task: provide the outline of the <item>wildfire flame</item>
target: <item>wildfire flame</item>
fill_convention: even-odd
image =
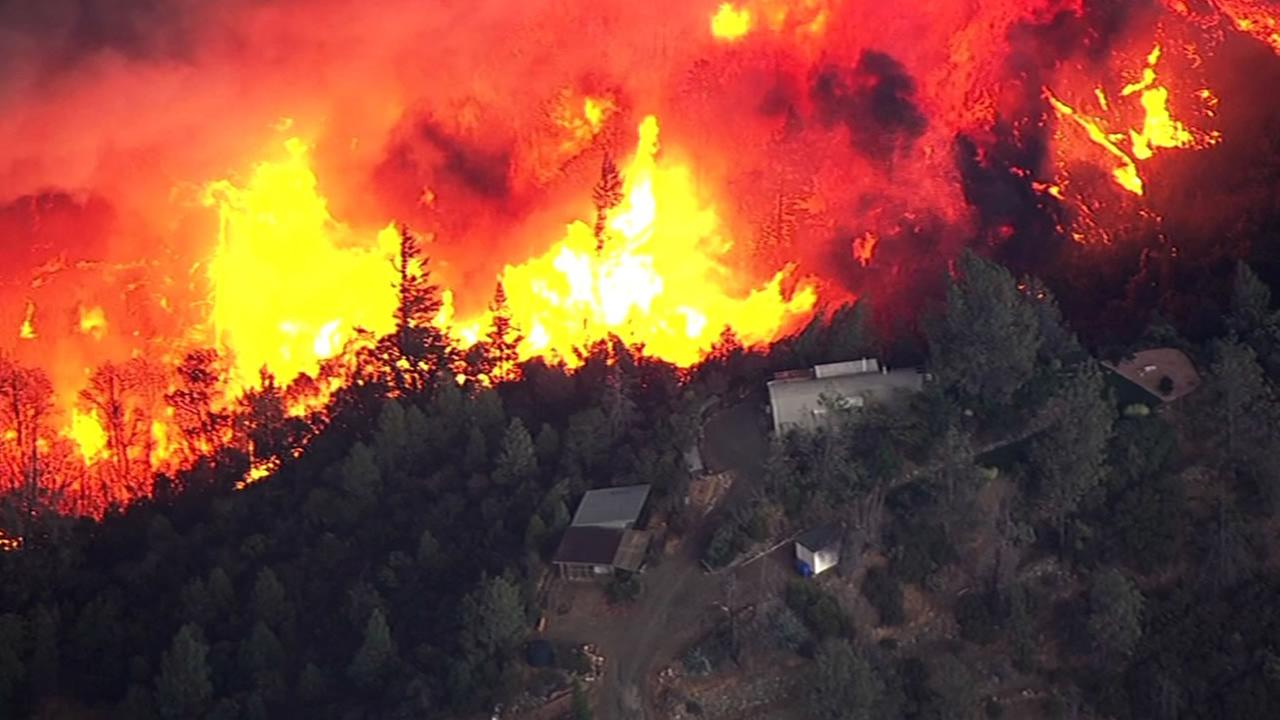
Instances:
[[[727,2],[720,5],[711,22],[711,32],[714,37],[721,40],[732,41],[744,37],[750,32],[752,24],[752,16],[749,9],[737,7]]]
[[[542,256],[504,270],[501,280],[516,326],[526,338],[519,350],[523,358],[540,356],[576,365],[577,352],[611,335],[643,348],[646,354],[689,367],[705,356],[727,328],[747,346],[770,342],[813,308],[817,290],[804,284],[788,297],[782,290],[791,269],[779,270],[768,283],[739,298],[726,290],[732,274],[720,261],[733,245],[723,236],[716,210],[699,204],[691,171],[684,166],[659,164],[659,122],[651,115],[640,124],[638,145],[630,165],[624,173],[623,202],[610,217],[602,250],[590,224],[580,220],[569,225],[566,236]],[[475,321],[458,325],[460,342],[477,335]]]
[[[80,307],[79,327],[80,332],[97,340],[101,340],[107,332],[107,320],[103,308],[96,306],[88,308]]]
[[[865,267],[869,266],[874,257],[876,248],[879,242],[879,236],[872,231],[868,231],[862,235],[855,238],[852,244],[852,253],[854,258],[861,266]]]
[[[711,35],[719,41],[733,42],[744,38],[760,25],[775,33],[790,33],[816,35],[824,31],[830,18],[835,0],[756,0],[739,5],[729,2],[722,3],[711,17],[710,25]]]
[[[1073,122],[1084,131],[1088,139],[1112,157],[1115,166],[1111,174],[1118,185],[1136,195],[1144,195],[1146,188],[1138,163],[1151,159],[1159,149],[1200,148],[1219,142],[1221,134],[1216,131],[1197,134],[1172,116],[1169,106],[1170,90],[1158,83],[1157,66],[1163,54],[1158,43],[1148,55],[1139,79],[1123,86],[1119,93],[1120,98],[1137,97],[1143,115],[1140,127],[1118,132],[1109,130],[1104,120],[1081,112],[1046,87],[1043,92],[1046,100],[1059,117]],[[1101,113],[1114,115],[1115,103],[1111,102],[1104,88],[1095,87],[1093,94]],[[1210,90],[1204,89],[1195,95],[1206,109],[1205,114],[1211,116],[1217,101]]]
[[[219,212],[220,226],[216,250],[207,268],[212,286],[212,326],[217,345],[231,355],[234,361],[229,389],[234,395],[256,384],[262,367],[269,368],[276,376],[287,380],[304,373],[316,374],[320,362],[340,350],[343,339],[359,327],[383,334],[391,329],[395,302],[391,262],[398,238],[392,224],[366,242],[330,215],[327,202],[317,191],[317,178],[309,166],[307,145],[297,137],[285,142],[286,155],[282,160],[260,163],[243,187],[224,179],[206,185],[202,201]]]
[[[92,465],[106,456],[108,440],[107,434],[101,423],[96,411],[83,412],[73,407],[71,411],[70,423],[66,435],[74,441],[86,465]]]
[[[33,340],[37,338],[37,335],[34,323],[34,319],[36,308],[34,303],[28,300],[25,307],[24,318],[19,330],[19,338],[23,340]]]

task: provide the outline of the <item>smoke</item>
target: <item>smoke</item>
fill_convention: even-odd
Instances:
[[[874,159],[887,160],[896,152],[910,150],[912,142],[923,134],[928,123],[916,101],[916,82],[899,62],[883,52],[864,51],[853,70],[830,66],[819,67],[809,90],[819,118],[826,125],[841,123],[847,128],[854,146]]]
[[[66,325],[76,305],[118,296],[121,276],[99,268],[126,267],[170,310],[108,309],[113,329],[104,343],[84,339],[70,362],[89,366],[105,355],[138,352],[133,332],[179,335],[205,312],[201,274],[215,238],[216,218],[197,201],[203,182],[245,177],[257,163],[279,157],[286,137],[306,140],[330,213],[361,236],[399,219],[436,233],[432,259],[465,308],[487,302],[496,271],[547,249],[570,219],[591,217],[590,192],[605,153],[627,153],[641,116],[655,112],[662,121],[662,159],[693,167],[704,202],[720,214],[746,286],[788,262],[849,292],[893,297],[894,310],[912,312],[909,289],[966,245],[981,245],[1022,268],[1051,270],[1072,250],[1071,227],[1082,220],[1116,227],[1139,215],[1132,200],[1118,194],[1094,155],[1063,153],[1088,143],[1056,131],[1041,94],[1048,85],[1084,96],[1098,81],[1114,79],[1158,39],[1188,24],[1152,1],[1072,0],[943,1],[915,13],[889,3],[830,2],[822,29],[760,27],[738,44],[717,43],[707,25],[719,1],[591,2],[271,0],[47,0],[0,0],[0,165],[0,227],[6,276],[0,284],[0,336],[18,325],[28,299]],[[611,108],[598,135],[582,138],[561,121],[588,96],[609,98]],[[1056,180],[1066,162],[1088,202],[1071,205],[1036,188]],[[851,241],[869,231],[881,238],[874,261],[862,268],[850,256]],[[58,262],[87,264],[34,287],[31,279]],[[1155,164],[1168,186],[1197,168]],[[1215,39],[1192,26],[1184,36],[1205,51]],[[1278,61],[1263,49],[1253,58],[1273,71]],[[1144,216],[1133,224],[1158,235]]]

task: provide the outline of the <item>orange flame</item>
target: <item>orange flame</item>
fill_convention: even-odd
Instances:
[[[624,176],[623,203],[611,213],[602,247],[589,222],[572,222],[565,237],[543,255],[518,266],[506,266],[501,278],[514,324],[525,338],[518,350],[522,358],[540,356],[576,365],[578,351],[614,334],[630,345],[643,346],[644,353],[681,366],[691,366],[707,354],[727,327],[747,346],[771,342],[814,307],[817,289],[805,283],[788,297],[782,287],[792,270],[784,267],[766,284],[737,297],[725,289],[732,275],[721,259],[733,245],[723,236],[716,211],[699,203],[692,174],[687,167],[657,163],[659,124],[651,115],[640,124],[637,150]],[[488,325],[488,317],[451,324],[453,337],[462,346],[475,341]]]
[[[879,240],[878,235],[871,231],[867,232],[853,240],[852,247],[852,253],[855,259],[864,267],[869,266],[874,256]]]
[[[1102,120],[1086,115],[1056,95],[1048,88],[1043,89],[1045,99],[1060,118],[1068,119],[1084,130],[1088,139],[1111,155],[1116,163],[1111,175],[1122,188],[1137,195],[1145,194],[1145,182],[1139,170],[1139,162],[1151,159],[1158,149],[1193,148],[1206,147],[1220,141],[1220,134],[1216,131],[1197,134],[1172,116],[1169,106],[1170,93],[1167,87],[1157,84],[1157,66],[1163,54],[1158,43],[1148,55],[1139,79],[1123,86],[1119,92],[1120,99],[1137,96],[1142,115],[1141,127],[1123,132],[1110,132]],[[1206,88],[1195,94],[1205,107],[1205,115],[1212,116],[1217,100]],[[1093,92],[1102,113],[1112,113],[1113,106],[1105,90],[1099,86]]]

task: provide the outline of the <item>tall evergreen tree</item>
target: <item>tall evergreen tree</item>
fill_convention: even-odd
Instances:
[[[531,479],[537,472],[537,457],[533,441],[521,418],[513,418],[510,423],[503,437],[502,446],[494,473],[494,479],[503,484],[517,484]]]
[[[1067,516],[1074,512],[1085,495],[1100,483],[1105,471],[1107,448],[1112,436],[1116,414],[1100,370],[1092,363],[1076,370],[1051,403],[1051,412],[1056,416],[1053,425],[1033,442],[1030,452],[1032,470],[1038,483],[1040,497],[1061,536]]]
[[[415,393],[427,388],[438,372],[447,371],[451,368],[451,346],[445,332],[434,324],[444,304],[439,289],[432,281],[428,267],[429,260],[422,252],[420,241],[407,226],[401,224],[398,254],[394,264],[396,276],[397,305],[394,314],[396,326],[393,334],[380,342],[381,352],[387,364],[393,389],[402,393]]]
[[[517,380],[519,376],[519,345],[524,339],[520,332],[514,325],[505,290],[501,282],[497,282],[490,308],[492,317],[491,326],[485,342],[486,372],[492,382]]]
[[[929,324],[927,331],[932,367],[941,382],[968,403],[988,408],[1006,405],[1032,376],[1042,340],[1040,333],[1040,313],[1004,267],[966,251],[959,261],[956,276],[948,287],[945,314]]]
[[[357,686],[367,690],[376,689],[393,667],[397,654],[389,626],[381,609],[375,608],[370,615],[366,626],[362,643],[348,667],[348,676]]]
[[[207,661],[208,649],[198,625],[186,624],[177,632],[168,651],[164,654],[156,680],[155,703],[164,720],[187,720],[200,717],[209,705],[213,692],[210,670]]]
[[[602,161],[601,174],[599,179],[593,190],[593,200],[596,211],[596,218],[594,232],[597,243],[597,253],[601,253],[605,245],[609,212],[620,205],[623,199],[623,182],[622,177],[611,156],[606,154]]]
[[[1145,601],[1141,592],[1133,581],[1117,569],[1109,569],[1096,574],[1089,592],[1089,612],[1087,623],[1089,633],[1096,647],[1108,658],[1116,659],[1128,656],[1136,646],[1142,634],[1142,617]]]

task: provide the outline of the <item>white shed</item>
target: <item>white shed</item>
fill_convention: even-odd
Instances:
[[[797,570],[806,577],[820,574],[839,564],[843,532],[842,528],[837,525],[827,525],[806,532],[797,538],[795,549]]]

